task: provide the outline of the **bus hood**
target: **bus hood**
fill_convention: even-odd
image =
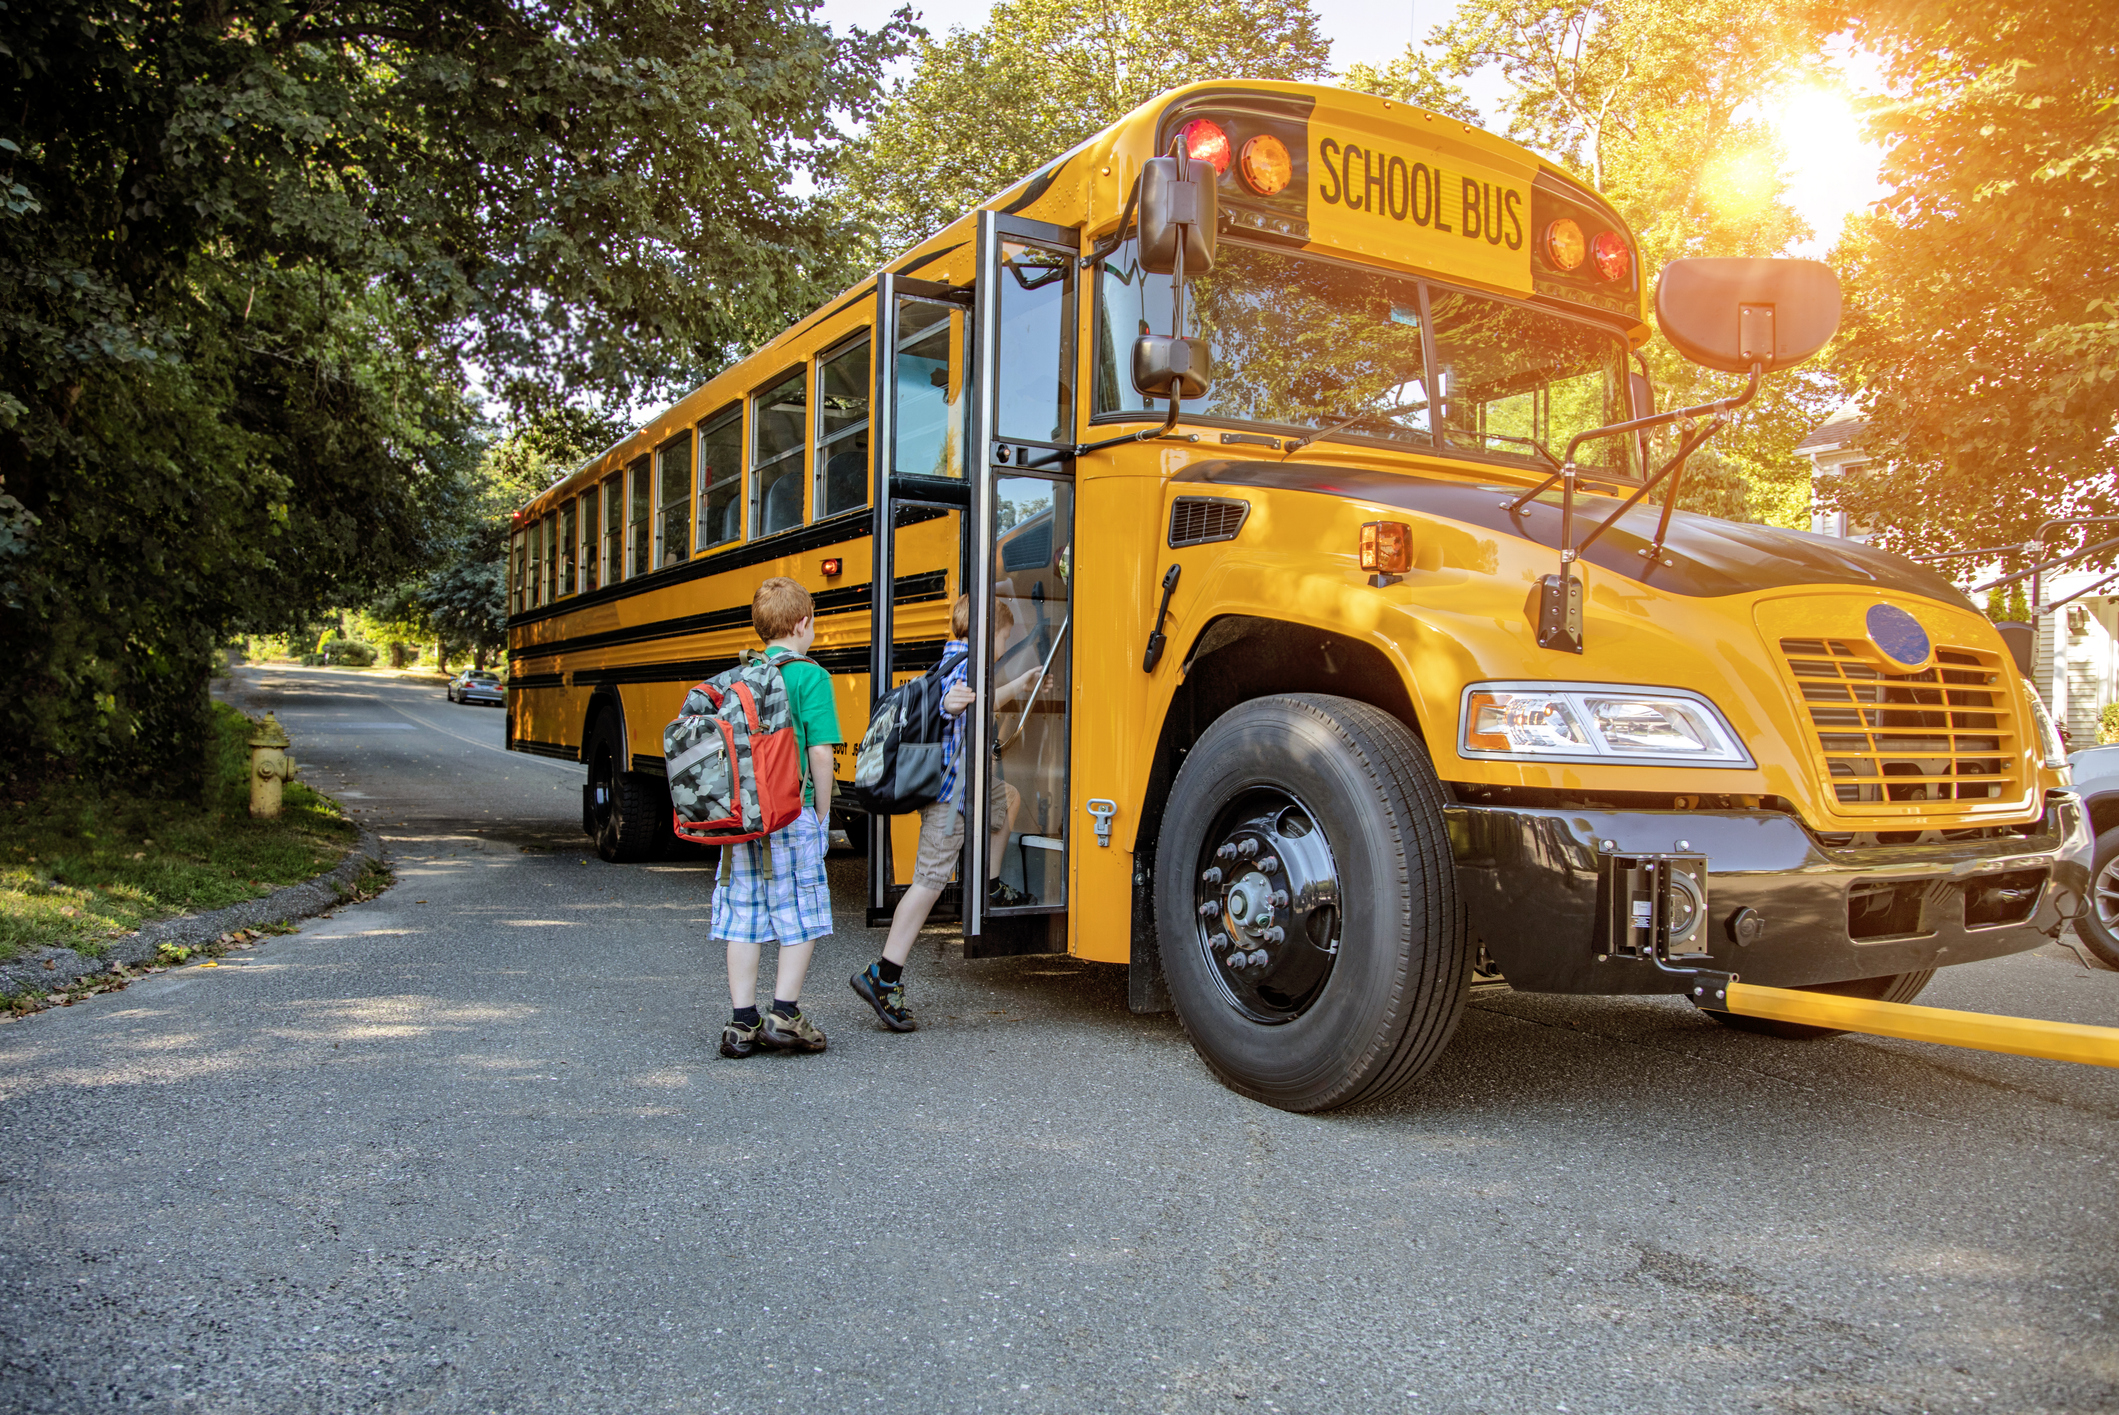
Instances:
[[[1682,511],[1673,514],[1663,553],[1667,564],[1650,565],[1641,553],[1653,540],[1661,509],[1647,502],[1634,508],[1581,555],[1584,562],[1673,594],[1709,597],[1806,585],[1845,585],[1910,594],[1978,612],[1970,600],[1951,581],[1897,554],[1839,538],[1725,520]],[[1194,464],[1174,480],[1226,487],[1300,491],[1379,504],[1484,529],[1554,549],[1556,564],[1561,514],[1556,491],[1510,514],[1503,505],[1521,494],[1522,487],[1431,478],[1413,474],[1309,463],[1214,460]],[[1617,498],[1577,493],[1574,536],[1578,542],[1618,506]]]

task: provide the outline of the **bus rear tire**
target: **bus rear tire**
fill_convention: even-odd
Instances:
[[[1386,1097],[1407,1087],[1434,1064],[1465,1009],[1472,949],[1460,908],[1439,783],[1423,745],[1399,720],[1366,703],[1323,694],[1271,696],[1241,704],[1217,719],[1189,752],[1167,800],[1157,852],[1155,911],[1162,963],[1176,1014],[1203,1061],[1230,1089],[1288,1111],[1315,1112]]]
[[[1934,975],[1933,969],[1824,984],[1807,985],[1797,989],[1886,1002],[1908,1003],[1921,992]],[[1708,1010],[1706,1014],[1727,1027],[1754,1034],[1794,1040],[1809,1040],[1844,1035],[1846,1030]]]
[[[670,829],[666,790],[654,777],[618,769],[621,745],[616,717],[607,711],[599,716],[590,734],[587,754],[588,786],[584,824],[594,840],[597,855],[607,862],[626,863],[648,860],[659,854]]]

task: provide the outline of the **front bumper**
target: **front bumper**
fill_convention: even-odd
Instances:
[[[1611,857],[1682,852],[1706,856],[1707,917],[1694,948],[1710,956],[1695,963],[1757,984],[1786,987],[1889,975],[2014,954],[2036,947],[2085,906],[2092,844],[2087,812],[2073,792],[2051,792],[2043,819],[2026,834],[1990,839],[1836,849],[1823,846],[1792,816],[1764,811],[1676,812],[1465,806],[1447,807],[1459,886],[1473,930],[1500,971],[1517,990],[1597,994],[1664,993],[1684,990],[1686,980],[1609,951]],[[1738,943],[1731,921],[1748,908],[1761,926],[1750,941]]]

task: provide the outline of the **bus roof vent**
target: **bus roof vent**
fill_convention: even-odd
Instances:
[[[1175,548],[1236,539],[1249,512],[1249,502],[1240,498],[1178,497],[1173,504],[1168,533],[1168,546]]]

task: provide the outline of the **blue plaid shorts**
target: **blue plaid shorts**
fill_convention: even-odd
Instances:
[[[793,946],[830,935],[834,930],[825,860],[830,830],[812,808],[805,808],[796,820],[770,838],[772,875],[765,875],[765,842],[755,841],[721,847],[732,854],[728,881],[717,888],[711,901],[709,939],[760,944],[776,940],[783,946]]]

